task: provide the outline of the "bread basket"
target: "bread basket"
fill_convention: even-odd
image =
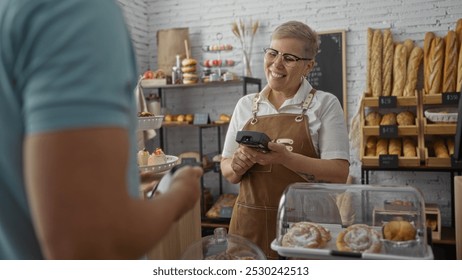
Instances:
[[[433,108],[425,110],[424,114],[427,119],[433,122],[438,123],[444,123],[457,122],[458,112],[458,111],[456,107],[448,107],[444,108]]]
[[[138,117],[138,129],[141,130],[156,129],[161,128],[164,117],[163,115],[157,115],[159,116],[145,117]]]

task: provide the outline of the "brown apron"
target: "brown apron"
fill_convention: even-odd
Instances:
[[[270,245],[276,236],[276,222],[279,203],[282,194],[287,186],[293,183],[307,181],[295,172],[279,164],[262,166],[256,163],[242,178],[238,197],[233,212],[230,224],[229,232],[244,237],[258,245],[265,253],[270,260],[279,257],[275,251],[271,250]],[[293,148],[292,152],[315,158],[319,158],[314,148],[309,130],[309,123],[308,118],[305,114],[316,91],[313,89],[308,95],[303,104],[300,114],[281,114],[257,116],[259,95],[257,94],[253,101],[253,118],[246,123],[243,130],[248,130],[264,132],[273,140],[279,140],[289,139],[294,141],[289,145]]]

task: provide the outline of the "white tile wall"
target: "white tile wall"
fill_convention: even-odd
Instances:
[[[411,38],[422,47],[425,32],[432,31],[441,36],[454,27],[457,19],[462,18],[462,2],[458,0],[334,0],[326,1],[274,0],[260,1],[246,0],[210,1],[190,0],[172,0],[168,1],[154,0],[118,0],[124,8],[136,48],[141,72],[148,67],[156,69],[156,30],[179,27],[189,27],[192,52],[192,56],[200,61],[213,57],[201,51],[201,46],[216,43],[216,33],[220,31],[223,35],[222,43],[234,44],[235,50],[225,56],[240,61],[239,43],[230,30],[231,22],[237,18],[259,20],[261,25],[254,42],[252,61],[254,76],[261,78],[265,82],[262,66],[261,49],[268,45],[271,32],[277,25],[288,20],[299,20],[305,22],[318,31],[342,29],[347,30],[347,108],[349,122],[357,111],[358,104],[365,85],[366,28],[391,28],[395,41]],[[186,90],[168,93],[166,102],[170,113],[209,112],[212,118],[216,118],[219,113],[231,113],[235,103],[241,94],[239,88],[221,88]],[[427,202],[440,204],[443,215],[443,224],[450,225],[450,179],[447,173],[372,172],[370,183],[409,185],[418,187],[422,191]],[[193,129],[182,130],[168,129],[168,153],[176,154],[188,150],[197,150],[197,131]],[[352,149],[351,175],[359,182],[361,174],[356,150]],[[206,145],[215,147],[213,132],[205,140]],[[232,71],[242,74],[241,66],[236,66]],[[212,185],[216,184],[212,177],[207,184]],[[236,190],[235,186],[227,186],[227,190]]]

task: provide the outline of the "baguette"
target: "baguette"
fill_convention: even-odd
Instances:
[[[458,40],[458,45],[460,46],[462,43],[462,18],[457,21],[456,26],[455,32],[457,36],[456,36]]]
[[[382,34],[381,30],[375,30],[373,37],[372,51],[371,60],[371,80],[372,96],[377,97],[382,94],[382,57],[383,41]]]
[[[384,138],[381,138],[377,140],[376,152],[376,156],[385,155],[388,153],[388,139]]]
[[[393,68],[393,85],[392,96],[403,96],[404,87],[406,82],[407,67],[406,54],[406,47],[402,44],[398,44],[395,49],[394,55]]]
[[[382,66],[382,83],[383,87],[382,90],[383,96],[390,96],[392,89],[392,75],[393,67],[394,45],[392,35],[390,29],[385,29],[383,35],[383,54],[382,59],[383,57]]]
[[[424,88],[425,94],[429,94],[429,76],[430,70],[429,72],[430,67],[431,55],[431,46],[432,42],[436,35],[432,32],[428,32],[425,34],[424,43]]]
[[[462,90],[462,43],[461,43],[459,51],[458,60],[457,73],[457,77],[456,90],[457,92],[461,92]]]
[[[455,31],[449,30],[446,37],[445,48],[445,55],[443,77],[443,83],[442,92],[455,92],[456,88],[457,76],[457,69],[458,47],[456,35]]]
[[[403,43],[403,44],[406,48],[406,61],[408,61],[411,53],[414,48],[414,41],[410,39],[406,39]]]
[[[367,55],[366,74],[366,93],[367,97],[372,95],[371,81],[371,59],[372,55],[373,35],[374,31],[372,28],[368,28],[367,31]]]
[[[429,74],[428,78],[429,86],[429,93],[434,94],[441,93],[442,89],[443,67],[444,63],[445,41],[439,37],[435,37],[432,41],[431,48],[430,53],[431,51],[430,57],[431,56],[429,64]]]
[[[423,51],[420,47],[416,46],[411,52],[407,67],[407,73],[406,77],[407,77],[403,95],[406,96],[414,96],[417,84],[418,72],[423,56]]]
[[[404,157],[416,157],[417,155],[416,150],[416,146],[415,141],[413,138],[409,137],[404,137],[403,140],[403,153]]]
[[[393,138],[389,140],[388,153],[388,154],[392,155],[396,155],[401,156],[402,149],[402,145],[401,138]]]

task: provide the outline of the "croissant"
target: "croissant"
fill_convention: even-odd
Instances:
[[[383,235],[384,239],[395,241],[404,241],[415,240],[416,234],[416,230],[414,226],[409,222],[407,221],[401,220],[399,221],[391,221],[385,224],[382,229],[383,231]]]

